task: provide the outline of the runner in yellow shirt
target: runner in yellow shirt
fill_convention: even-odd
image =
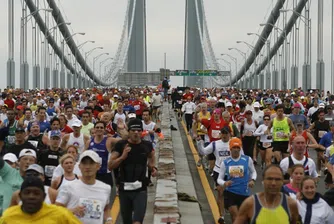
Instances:
[[[46,195],[43,182],[39,178],[35,177],[28,177],[22,184],[20,193],[20,197],[22,201],[22,205],[19,205],[8,208],[0,219],[0,224],[28,224],[32,223],[37,224],[77,224],[81,223],[70,211],[65,208],[59,206],[53,205],[48,205],[44,203],[44,199]]]

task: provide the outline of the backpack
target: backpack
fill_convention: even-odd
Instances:
[[[167,80],[163,80],[162,85],[163,88],[168,88],[169,87],[168,82]]]

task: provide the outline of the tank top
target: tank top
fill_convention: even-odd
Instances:
[[[244,125],[243,134],[246,134],[251,132],[253,134],[255,132],[256,128],[255,122],[252,118],[252,123],[250,124],[249,125],[246,119],[244,121]]]
[[[150,131],[154,130],[154,128],[156,124],[155,122],[150,122],[149,124],[145,124],[144,120],[143,122],[142,120],[143,126],[143,130],[146,131]],[[154,138],[155,138],[154,134],[148,134],[144,136],[143,139],[147,141],[154,142]]]
[[[211,115],[208,111],[206,114],[207,115],[203,115],[202,111],[201,110],[198,114],[199,120],[206,119],[210,119]],[[197,127],[197,134],[199,135],[203,135],[207,134],[201,131],[202,130],[201,126],[202,126],[200,122],[198,122]]]
[[[108,164],[109,152],[107,149],[106,145],[107,137],[104,137],[102,141],[100,143],[96,143],[92,137],[89,145],[88,150],[92,150],[96,152],[100,157],[102,160],[102,164],[98,172],[99,174],[103,174],[108,173],[108,167],[107,169]]]
[[[77,175],[75,174],[74,173],[75,177],[75,178],[71,180],[66,179],[63,174],[61,177],[61,179],[59,184],[56,189],[58,190],[59,189],[64,185],[69,182],[71,182],[75,180],[79,179]]]
[[[267,223],[274,224],[289,224],[290,222],[290,212],[287,201],[287,196],[281,193],[281,201],[279,205],[275,208],[267,208],[262,205],[257,194],[254,195],[254,199],[255,205],[253,217],[250,223],[253,224],[269,224]]]
[[[329,125],[329,121],[325,120],[324,122],[315,121],[315,129],[314,134],[315,140],[319,143],[322,137],[328,132],[330,127]]]
[[[84,138],[84,134],[81,133],[79,137],[78,138],[74,137],[74,133],[70,133],[69,138],[67,145],[73,145],[78,147],[79,154],[80,154],[84,151],[85,145]]]
[[[57,112],[56,111],[55,107],[50,108],[49,106],[46,111],[49,116],[52,117],[55,115],[53,114]]]
[[[273,120],[273,141],[289,141],[288,135],[290,134],[290,129],[287,118],[285,117],[283,120],[279,121],[275,117]],[[284,134],[288,136],[287,137],[283,137]]]
[[[248,165],[249,167],[249,159],[250,157],[243,155],[241,155],[239,159],[239,160],[236,161],[230,157],[226,159],[223,161],[226,169],[225,174],[227,182],[229,179],[233,182],[231,186],[227,187],[226,186],[226,191],[228,191],[236,194],[245,196],[249,196],[250,190],[249,192],[248,183],[250,178]]]
[[[7,137],[7,143],[10,144],[14,144],[16,140],[15,133],[15,129],[16,131],[18,121],[16,119],[11,127],[10,125],[9,128],[9,133]]]

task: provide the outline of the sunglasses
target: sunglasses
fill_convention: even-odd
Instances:
[[[271,119],[264,119],[264,121],[269,121]]]

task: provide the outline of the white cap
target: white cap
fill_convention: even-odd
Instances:
[[[37,158],[36,156],[36,152],[34,150],[30,149],[22,149],[19,154],[19,158],[23,157],[24,156],[34,156],[32,157]]]
[[[72,125],[72,127],[81,127],[82,126],[82,122],[79,120],[75,120]]]
[[[182,90],[179,90],[178,93],[182,93]]]
[[[98,154],[92,150],[88,150],[84,151],[81,155],[79,159],[79,163],[81,163],[82,159],[86,157],[88,157],[92,159],[95,163],[100,163],[100,165],[102,161]]]
[[[325,108],[325,104],[324,103],[320,103],[319,106],[319,108]]]
[[[39,93],[37,93],[37,96],[41,96],[41,94]]]
[[[219,99],[218,102],[223,103],[225,101],[223,99]]]
[[[313,93],[313,90],[310,90],[310,93]]]
[[[30,170],[36,171],[36,172],[41,174],[44,175],[44,171],[42,167],[40,165],[36,164],[33,164],[29,165],[29,166],[26,170],[26,172]]]
[[[18,159],[17,158],[15,154],[11,153],[8,153],[4,155],[3,160],[7,161],[5,160],[12,162],[13,163],[17,162]]]
[[[233,106],[231,102],[227,102],[226,105],[226,107],[230,107],[228,106],[232,107]]]
[[[300,99],[305,99],[305,97],[303,96],[301,96]]]
[[[131,118],[136,118],[136,114],[134,113],[129,113],[128,116],[129,120]]]
[[[112,97],[114,98],[118,98],[118,95],[116,94]]]
[[[255,102],[253,105],[254,108],[260,108],[260,106],[259,102]]]

